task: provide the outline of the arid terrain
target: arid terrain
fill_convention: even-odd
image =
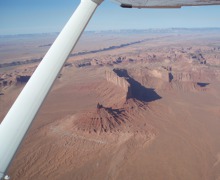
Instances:
[[[74,179],[139,180],[220,180],[220,29],[165,29],[165,30],[90,32],[85,33],[76,48],[71,54],[29,131],[8,172],[12,180],[49,180]],[[2,120],[19,93],[29,79],[56,36],[56,34],[44,35],[35,35],[12,37],[0,37],[0,122]]]

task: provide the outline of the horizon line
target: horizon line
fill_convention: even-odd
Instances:
[[[104,30],[86,30],[82,33],[94,33],[101,32],[99,33],[104,32],[112,32],[129,31],[139,31],[156,30],[206,30],[204,29],[220,30],[220,27],[170,27],[168,28],[155,28],[139,29],[120,29]],[[26,36],[30,35],[28,36],[35,35],[45,35],[54,34],[58,34],[61,32],[56,32],[57,31],[53,32],[50,32],[28,33],[9,34],[0,34],[0,37],[13,36]]]

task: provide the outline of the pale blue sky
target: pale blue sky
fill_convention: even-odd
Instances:
[[[207,27],[220,27],[220,6],[187,7],[180,9],[124,9],[113,3],[109,0],[106,0],[97,10],[86,30],[107,30],[130,29],[166,28],[184,27],[188,28]],[[78,5],[81,0],[0,0],[0,35],[11,34],[43,33],[54,32],[59,32],[62,28]]]

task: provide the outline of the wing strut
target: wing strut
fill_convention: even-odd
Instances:
[[[56,78],[72,50],[75,46],[78,40],[90,19],[98,6],[104,0],[82,0],[78,7],[61,32],[43,59],[22,91],[5,117],[0,126],[0,179],[4,178],[2,177],[9,178],[5,174],[13,158],[25,135],[43,102],[44,101]]]

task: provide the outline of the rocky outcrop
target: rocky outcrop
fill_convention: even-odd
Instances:
[[[105,133],[117,133],[121,132],[132,133],[144,133],[148,132],[149,128],[149,125],[138,119],[142,119],[139,116],[141,113],[147,110],[147,106],[143,103],[134,99],[130,99],[124,103],[123,107],[119,108],[120,109],[115,109],[111,107],[106,107],[101,104],[98,103],[96,109],[93,110],[89,112],[82,112],[75,114],[73,118],[74,120],[73,124],[76,129],[76,131],[79,131],[87,133],[96,133],[100,134]]]
[[[27,83],[31,76],[29,73],[23,74],[21,72],[20,76],[19,74],[16,73],[18,72],[14,72],[9,74],[4,74],[0,75],[0,88],[3,88],[5,90],[10,87],[14,85],[24,84]]]
[[[16,79],[17,83],[22,83],[20,84],[24,83],[27,83],[31,76],[27,75],[22,76],[24,75],[20,75],[16,77]]]
[[[22,61],[16,61],[8,63],[4,63],[0,64],[0,68],[4,68],[14,66],[18,66],[28,64],[37,63],[41,61],[43,59],[41,58],[32,58],[34,59],[30,59]]]
[[[130,85],[128,81],[127,81],[125,77],[120,77],[113,71],[105,71],[105,76],[108,82],[110,82],[121,88],[127,93],[127,97],[130,97],[131,95]]]
[[[201,50],[198,50],[194,53],[190,54],[191,58],[192,59],[197,61],[201,64],[206,64],[206,60],[202,54]]]
[[[194,78],[192,73],[188,72],[173,72],[172,75],[173,75],[173,79],[176,81],[184,81],[182,82],[187,81],[192,81]]]
[[[4,80],[0,81],[0,87],[4,87],[8,86],[12,84],[12,81],[10,80]]]
[[[116,109],[104,107],[103,105],[99,104],[98,103],[96,110],[91,112],[79,114],[80,115],[76,115],[76,119],[77,119],[74,123],[78,130],[87,131],[85,132],[102,133],[118,131],[121,129],[122,124],[125,124],[126,118],[126,117],[125,113],[123,109]]]
[[[209,73],[204,72],[206,71],[199,70],[197,71],[193,71],[177,72],[172,72],[173,78],[174,81],[187,82],[195,82],[203,80],[204,81],[208,81],[212,79],[213,74]]]
[[[126,69],[113,69],[113,72],[107,73],[106,75],[106,79],[109,81],[122,88],[127,92],[127,96],[126,100],[131,99],[136,99],[142,102],[150,102],[161,98],[155,91],[153,88],[147,88],[133,78],[129,75]]]
[[[84,67],[91,66],[91,63],[89,62],[83,62],[79,63],[75,63],[75,66],[78,68]]]

